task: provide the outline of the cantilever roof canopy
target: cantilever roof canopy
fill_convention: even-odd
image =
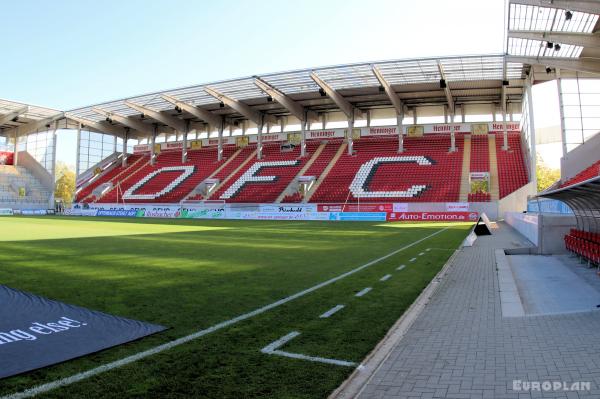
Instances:
[[[600,29],[600,0],[510,0],[508,7],[508,19],[506,49],[510,61],[526,63],[533,66],[538,80],[554,79],[555,75],[552,70],[560,70],[556,75],[577,71],[583,77],[587,73],[596,78],[600,77],[600,37],[598,33]],[[551,68],[548,74],[546,68]]]
[[[600,175],[577,184],[541,193],[537,196],[554,199],[564,202],[572,209],[576,217],[578,228],[585,231],[600,232]]]
[[[64,114],[60,111],[44,107],[36,106],[8,100],[0,99],[0,135],[4,136],[13,133],[18,130],[20,134],[26,134],[43,127],[47,124],[62,118]]]
[[[276,117],[290,115],[302,118],[302,112],[308,112],[314,117],[317,113],[341,110],[347,114],[377,108],[422,105],[450,105],[478,102],[501,104],[504,80],[510,84],[504,87],[506,102],[521,102],[523,88],[528,68],[519,62],[507,62],[503,54],[490,55],[409,59],[324,67],[266,74],[197,85],[132,97],[72,110],[67,112],[67,116],[84,123],[106,123],[151,131],[153,124],[172,126],[179,123],[168,118],[187,119],[193,122],[211,122],[204,118],[192,115],[186,105],[219,118],[224,117],[231,123],[241,119],[252,119],[257,115],[264,114],[272,120]]]

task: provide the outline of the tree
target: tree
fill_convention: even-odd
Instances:
[[[538,159],[536,171],[537,179],[537,188],[538,192],[545,190],[559,180],[561,176],[559,169],[553,169],[547,166],[539,154],[537,159]]]
[[[76,184],[76,178],[75,173],[72,168],[65,164],[61,162],[57,162],[56,167],[55,199],[61,199],[65,205],[70,205],[73,200]]]

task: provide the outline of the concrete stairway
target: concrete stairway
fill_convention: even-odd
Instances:
[[[323,172],[320,177],[315,183],[311,189],[305,196],[302,202],[305,203],[309,202],[312,196],[318,189],[321,184],[325,179],[331,170],[338,160],[344,153],[347,147],[347,143],[345,141],[340,147],[328,165]]]
[[[313,154],[303,167],[286,188],[278,197],[275,202],[280,204],[287,194],[293,194],[288,191],[292,191],[292,188],[298,184],[297,181],[298,177],[303,176],[305,173],[319,156],[327,144],[322,143]]]

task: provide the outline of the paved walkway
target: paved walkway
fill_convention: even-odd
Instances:
[[[526,245],[527,240],[505,225],[501,225],[491,237],[479,237],[474,246],[460,251],[430,302],[362,391],[360,398],[535,398],[540,397],[563,398],[600,398],[600,311],[562,315],[502,318],[494,253],[494,248],[512,248]],[[519,391],[513,389],[513,380],[532,381],[565,381],[569,383],[581,381],[590,382],[591,390],[574,392],[537,390]]]

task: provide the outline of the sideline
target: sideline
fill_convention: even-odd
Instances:
[[[77,374],[47,383],[15,393],[1,397],[0,399],[19,399],[32,397],[39,394],[45,393],[60,387],[67,386],[72,384],[97,375],[132,363],[145,358],[165,351],[214,332],[261,314],[343,279],[365,269],[445,231],[452,226],[447,226],[433,233],[393,251],[383,256],[309,288],[252,311],[214,325],[210,327],[155,347],[97,367]]]

